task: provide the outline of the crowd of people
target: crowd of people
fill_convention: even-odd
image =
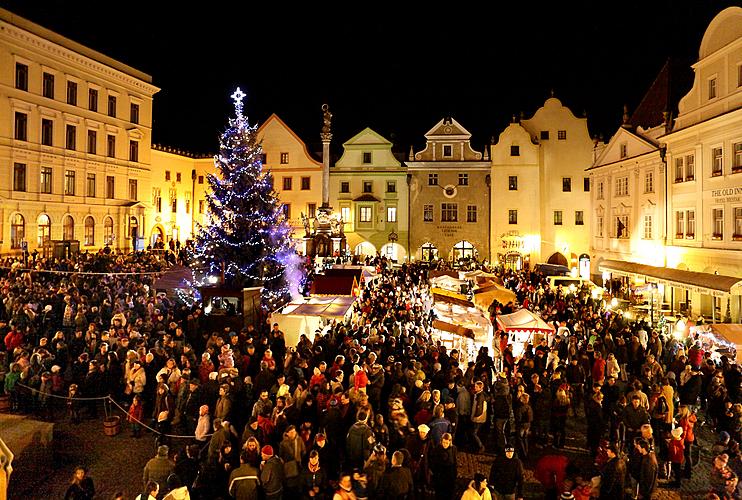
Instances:
[[[34,258],[30,263],[6,258],[1,267],[0,349],[5,355],[4,389],[13,411],[75,422],[97,417],[102,404],[91,397],[110,397],[125,410],[132,439],[154,435],[158,452],[144,467],[141,485],[126,498],[221,498],[278,500],[288,498],[348,500],[369,498],[420,499],[430,495],[442,500],[460,495],[457,450],[495,454],[489,475],[475,474],[462,494],[465,499],[522,499],[525,466],[531,467],[547,498],[568,499],[650,497],[661,479],[674,488],[691,476],[698,458],[694,428],[704,421],[720,434],[709,484],[709,498],[740,498],[735,470],[741,437],[740,368],[726,357],[716,360],[693,336],[680,340],[612,310],[588,289],[551,288],[540,272],[493,269],[516,295],[518,303],[494,304],[489,311],[493,317],[524,306],[538,313],[556,332],[530,344],[516,358],[508,335],[496,331],[493,346],[482,346],[475,355],[446,348],[433,336],[427,266],[417,264],[394,266],[383,257],[372,260],[380,276],[363,286],[349,322],[331,322],[311,340],[302,335],[297,345],[288,345],[277,323],[213,331],[198,304],[189,306],[154,291],[154,281],[173,259],[157,253],[114,254],[101,252],[60,260]],[[92,498],[95,490],[84,469],[76,470],[67,498]],[[588,448],[591,458],[586,464],[568,457],[575,446]],[[584,438],[569,431],[586,425]]]

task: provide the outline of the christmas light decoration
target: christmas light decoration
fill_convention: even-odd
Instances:
[[[222,286],[239,289],[246,287],[262,286],[263,305],[270,310],[274,310],[296,294],[303,279],[291,238],[292,230],[286,219],[283,206],[273,189],[272,173],[263,170],[261,161],[262,149],[257,140],[257,125],[251,126],[243,112],[244,94],[238,87],[232,96],[235,109],[235,118],[231,118],[227,128],[220,138],[220,151],[215,157],[216,173],[207,176],[210,189],[206,196],[208,211],[208,223],[197,228],[192,266],[199,274],[195,286],[202,286],[213,281],[214,276],[223,277]],[[189,299],[186,295],[178,295],[183,299]]]

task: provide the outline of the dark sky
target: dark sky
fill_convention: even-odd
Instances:
[[[198,153],[216,151],[218,134],[232,110],[228,96],[237,85],[247,93],[246,114],[259,122],[275,112],[315,150],[319,141],[322,103],[328,102],[333,113],[334,148],[368,125],[391,140],[401,152],[424,145],[424,135],[442,116],[451,115],[472,132],[476,149],[503,130],[513,114],[532,115],[553,90],[579,117],[586,112],[591,133],[610,137],[620,124],[624,102],[633,110],[669,56],[683,60],[686,68],[696,60],[701,39],[710,20],[722,9],[738,2],[707,0],[512,2],[515,7],[503,8],[504,2],[450,2],[450,7],[425,3],[412,15],[399,10],[406,3],[348,2],[336,8],[294,7],[285,2],[266,2],[277,7],[255,7],[256,2],[198,2],[198,8],[186,7],[187,3],[160,1],[120,3],[61,0],[0,0],[3,7],[149,74],[161,90],[154,99],[153,141]]]

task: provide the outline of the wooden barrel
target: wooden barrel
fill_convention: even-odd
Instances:
[[[110,436],[115,436],[120,433],[120,416],[113,416],[111,417],[107,417],[104,421],[104,431],[105,435]]]

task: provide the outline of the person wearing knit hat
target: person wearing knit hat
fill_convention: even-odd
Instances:
[[[260,481],[263,488],[265,500],[278,500],[282,499],[285,476],[284,474],[283,463],[280,458],[274,455],[274,451],[272,445],[265,445],[261,450],[261,454],[263,461],[260,470]]]

